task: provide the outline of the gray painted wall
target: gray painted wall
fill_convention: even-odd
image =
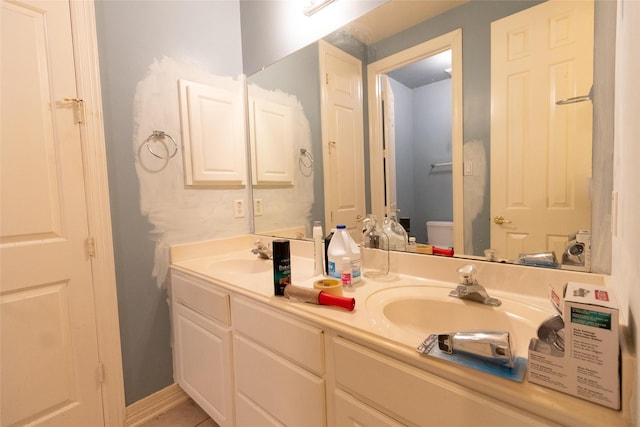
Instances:
[[[150,225],[140,212],[140,199],[132,139],[134,134],[133,99],[137,83],[144,78],[150,64],[164,56],[187,62],[194,61],[215,75],[238,76],[242,71],[239,1],[133,1],[97,0],[96,14],[111,206],[125,389],[126,404],[131,404],[173,383],[172,355],[170,345],[170,323],[166,289],[159,289],[151,275],[154,257],[154,244],[150,237]]]
[[[442,167],[431,169],[430,164],[451,161],[452,156],[451,133],[451,80],[449,79],[423,86],[412,90],[390,78],[391,85],[394,92],[396,132],[397,202],[400,210],[399,217],[410,217],[411,234],[416,237],[417,242],[426,243],[428,239],[425,221],[451,221],[453,217],[452,176],[450,167]]]
[[[415,143],[414,168],[414,186],[417,190],[415,196],[416,221],[412,221],[412,229],[419,243],[428,241],[426,234],[426,221],[453,221],[453,187],[451,167],[447,166],[431,169],[431,164],[452,161],[451,125],[452,117],[451,79],[447,79],[414,89],[414,125]]]

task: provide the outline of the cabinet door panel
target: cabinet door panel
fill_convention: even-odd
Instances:
[[[241,332],[248,337],[283,356],[318,374],[322,374],[324,370],[324,338],[322,330],[286,315],[281,314],[260,304],[241,298],[234,298],[232,302],[233,323],[235,330]]]
[[[266,427],[281,427],[284,425],[279,422],[264,410],[244,395],[239,393],[236,397],[236,427],[253,427],[257,426]]]
[[[233,392],[231,378],[231,330],[218,324],[191,310],[179,304],[174,304],[174,345],[175,357],[176,381],[193,400],[199,404],[221,427],[233,425]]]
[[[351,396],[337,389],[335,395],[335,408],[336,426],[345,427],[401,427],[401,424],[359,401]]]
[[[284,425],[312,427],[317,426],[325,426],[325,381],[296,365],[237,334],[234,337],[235,374],[237,393],[253,402]]]
[[[190,186],[233,185],[245,185],[246,174],[245,122],[244,93],[242,82],[229,83],[227,87],[216,87],[180,79],[179,83],[180,97],[180,107],[186,184]]]

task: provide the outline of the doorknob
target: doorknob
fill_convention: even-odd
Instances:
[[[494,219],[494,223],[495,223],[499,225],[505,224],[509,224],[513,221],[506,220],[504,217],[500,216],[496,216]]]

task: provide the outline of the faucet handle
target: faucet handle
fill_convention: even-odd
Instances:
[[[475,278],[477,270],[473,265],[469,264],[462,267],[457,270],[460,278],[460,283],[466,285],[473,285],[477,282]]]

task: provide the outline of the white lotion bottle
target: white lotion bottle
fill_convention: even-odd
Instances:
[[[312,232],[313,239],[314,243],[314,275],[322,275],[324,271],[323,268],[323,249],[324,245],[322,227],[320,221],[314,221]]]

